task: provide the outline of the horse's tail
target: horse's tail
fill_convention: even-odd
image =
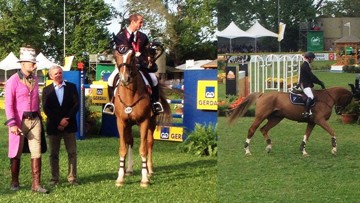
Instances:
[[[172,114],[170,106],[166,98],[166,94],[165,89],[169,88],[168,87],[159,81],[159,91],[160,103],[162,104],[164,111],[165,112],[161,113],[157,116],[157,120],[158,124],[165,125],[170,125],[172,122]]]
[[[249,95],[248,95],[239,106],[236,107],[229,112],[230,114],[228,121],[230,124],[234,122],[238,117],[240,117],[244,116],[244,115],[252,104],[254,104],[259,97],[262,93],[253,93]]]

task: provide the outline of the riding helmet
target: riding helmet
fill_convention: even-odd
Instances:
[[[304,55],[305,58],[308,58],[315,59],[315,54],[312,52],[306,52]]]

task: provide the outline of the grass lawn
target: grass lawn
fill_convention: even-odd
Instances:
[[[156,141],[154,147],[154,166],[155,174],[151,179],[151,186],[147,188],[140,188],[140,166],[141,162],[138,153],[139,139],[137,135],[135,138],[135,158],[134,175],[126,179],[126,185],[118,189],[115,185],[119,163],[118,150],[118,138],[112,137],[108,138],[102,137],[91,136],[84,140],[78,141],[78,177],[80,184],[79,186],[69,186],[66,181],[67,165],[67,156],[63,145],[62,145],[60,157],[60,164],[61,184],[53,188],[49,187],[48,183],[50,176],[48,153],[43,154],[42,184],[52,192],[47,195],[31,193],[31,181],[30,158],[29,154],[24,154],[22,159],[20,179],[21,189],[17,192],[9,191],[9,185],[11,178],[9,167],[9,160],[7,157],[7,149],[8,143],[7,128],[3,124],[0,128],[0,150],[0,202],[205,202],[216,202],[217,168],[217,162],[216,157],[196,157],[192,155],[181,153],[177,150],[178,143],[172,142]],[[4,110],[1,110],[0,124],[5,122]]]
[[[360,148],[360,138],[359,134],[360,126],[356,124],[348,125],[343,125],[337,115],[333,114],[329,122],[337,134],[338,152],[337,156],[331,155],[331,145],[330,136],[321,128],[316,126],[306,147],[310,157],[302,157],[299,148],[307,124],[284,120],[269,132],[273,145],[273,150],[269,155],[265,151],[266,142],[260,132],[257,130],[250,145],[253,156],[244,156],[243,145],[245,141],[248,129],[253,121],[252,117],[241,118],[234,124],[229,126],[225,117],[219,117],[218,122],[219,139],[218,144],[219,149],[218,162],[218,202],[358,202],[360,194],[358,183],[360,176],[359,166]],[[347,83],[354,83],[356,74],[320,72],[314,72],[323,81],[327,87],[336,86],[342,86],[347,87]]]

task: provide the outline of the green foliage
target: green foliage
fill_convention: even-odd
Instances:
[[[180,145],[179,144],[179,149],[184,152],[194,154],[198,156],[217,156],[218,147],[217,146],[217,141],[216,126],[211,125],[207,126],[203,126],[197,123],[196,123],[194,131],[189,134],[184,142]]]
[[[346,65],[348,66],[343,66],[343,71],[347,73],[360,73],[360,66],[356,65]]]
[[[0,0],[0,39],[0,57],[3,58],[11,51],[18,55],[19,49],[23,44],[28,44],[33,46],[37,52],[42,52],[45,56],[50,56],[58,62],[63,62],[64,47],[63,43],[64,31],[64,6],[63,1],[42,0],[36,1]],[[73,0],[66,1],[66,11],[65,15],[66,27],[66,55],[76,55],[74,65],[79,61],[83,60],[83,52],[94,53],[99,53],[109,48],[110,36],[107,30],[106,25],[113,14],[111,8],[101,0],[85,0],[81,1]]]
[[[203,59],[216,59],[216,44],[212,43],[210,38],[214,34],[216,27],[216,6],[216,0],[209,0],[205,1],[199,0],[186,0],[180,2],[176,0],[159,1],[155,0],[146,1],[144,0],[128,0],[126,7],[130,13],[138,12],[144,16],[145,25],[144,26],[144,30],[150,30],[150,38],[160,40],[170,52],[167,57],[169,57],[169,64],[173,64],[177,65],[185,62],[185,60],[192,59],[196,60]]]
[[[353,114],[358,116],[360,113],[360,105],[359,101],[352,100],[350,104],[344,108],[345,109],[341,112],[344,114]]]

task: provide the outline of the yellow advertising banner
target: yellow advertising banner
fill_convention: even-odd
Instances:
[[[93,105],[94,104],[105,104],[109,102],[108,93],[107,82],[101,81],[94,81],[92,85],[90,85],[89,96],[91,97]]]
[[[157,126],[154,132],[154,139],[157,140],[161,140],[174,141],[181,142],[183,141],[182,136],[183,138],[183,127],[171,126]]]
[[[218,84],[217,80],[200,80],[198,81],[197,94],[197,109],[204,110],[217,110],[218,108],[218,103],[217,98],[218,100]]]

